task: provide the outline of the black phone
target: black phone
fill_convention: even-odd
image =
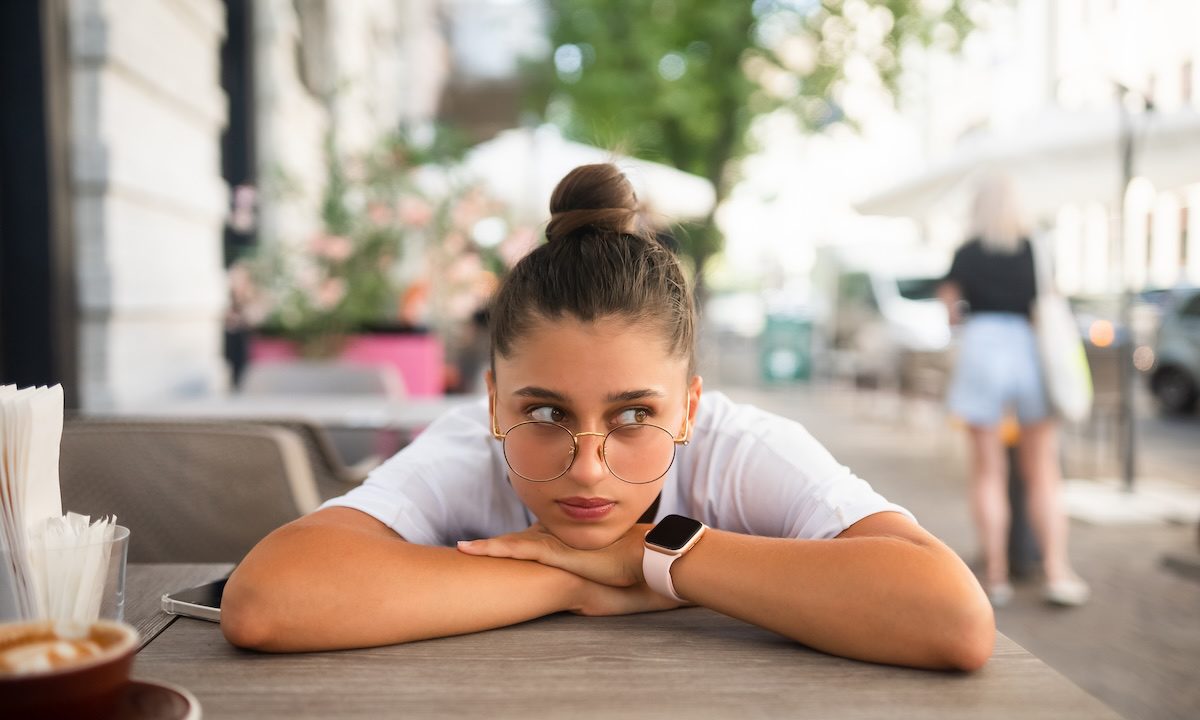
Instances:
[[[168,613],[216,622],[220,623],[220,610],[223,591],[228,578],[224,578],[204,585],[162,595],[161,602],[162,609]]]

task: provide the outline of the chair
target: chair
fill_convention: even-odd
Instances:
[[[281,428],[292,433],[301,441],[314,477],[321,501],[340,496],[364,481],[371,470],[380,464],[382,458],[377,455],[371,455],[350,466],[345,463],[326,430],[316,423],[297,417],[233,418],[226,421],[209,419],[209,422],[224,422],[232,424],[247,424]]]
[[[267,533],[317,507],[319,495],[307,451],[296,433],[284,428],[238,423],[167,421],[155,419],[72,419],[65,422],[60,453],[60,482],[64,510],[95,516],[115,514],[119,523],[130,528],[129,560],[133,562],[237,562]]]

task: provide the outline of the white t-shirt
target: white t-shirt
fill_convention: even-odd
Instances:
[[[832,538],[865,516],[884,511],[896,511],[913,518],[907,510],[889,502],[839,462],[798,423],[748,405],[736,404],[719,392],[704,393],[689,445],[681,446],[664,482],[657,517],[679,513],[718,529],[759,536],[801,538]],[[372,472],[362,485],[321,507],[348,506],[373,516],[412,543],[452,547],[456,541],[491,537],[528,528],[535,520],[509,485],[501,443],[492,437],[486,400],[454,409],[429,426],[415,441]]]

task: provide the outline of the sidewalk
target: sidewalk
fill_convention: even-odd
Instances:
[[[1079,609],[1057,609],[1041,603],[1038,584],[1019,585],[1013,604],[996,612],[1000,630],[1127,718],[1195,720],[1200,714],[1200,584],[1163,569],[1162,557],[1169,552],[1195,548],[1196,525],[1092,525],[1074,521],[1071,527],[1071,555],[1076,568],[1093,586],[1093,601]],[[749,402],[799,421],[838,458],[887,497],[909,508],[926,527],[971,563],[978,548],[968,510],[965,441],[933,405],[911,403],[899,404],[894,397],[803,386],[770,388],[713,385],[708,388],[722,390],[736,401]],[[1156,471],[1192,478],[1196,474],[1189,468],[1169,467],[1166,456],[1153,458]]]

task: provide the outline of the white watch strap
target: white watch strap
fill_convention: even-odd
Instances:
[[[656,592],[680,602],[688,602],[675,592],[670,572],[671,565],[682,555],[666,554],[646,546],[643,555],[643,574],[646,582]]]

